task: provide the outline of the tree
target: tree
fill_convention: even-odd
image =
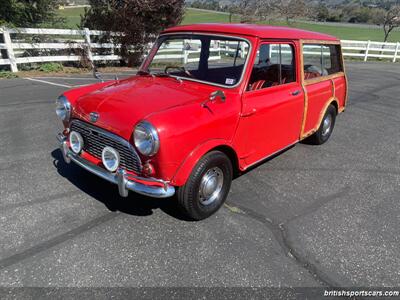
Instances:
[[[400,27],[400,5],[394,5],[387,9],[388,10],[381,9],[376,11],[375,16],[375,23],[380,26],[382,26],[384,33],[384,43],[388,40],[390,33],[396,28]]]
[[[280,17],[285,18],[285,19],[288,25],[292,19],[300,17],[303,17],[307,15],[307,9],[304,0],[272,0],[270,1],[269,2],[269,6],[270,10],[276,12]]]
[[[239,15],[241,19],[241,23],[247,23],[254,22],[260,20],[266,20],[274,15],[274,11],[271,4],[274,0],[242,0],[231,6],[229,8],[230,17],[230,23],[233,15]]]
[[[348,22],[353,23],[370,23],[373,19],[375,11],[374,9],[367,7],[359,7],[352,11],[352,15],[350,16],[349,17]]]
[[[110,32],[118,32],[123,33],[113,37],[115,41],[121,44],[121,55],[126,58],[129,58],[131,64],[137,64],[148,43],[152,41],[159,32],[166,28],[180,23],[184,14],[184,0],[165,0],[161,1],[157,0],[89,0],[90,8],[86,9],[84,14],[81,18],[81,26]]]
[[[218,1],[212,0],[205,0],[199,1],[201,0],[196,0],[190,4],[190,7],[202,9],[213,10],[217,11],[221,10],[221,8]]]
[[[329,17],[329,11],[325,4],[321,3],[316,7],[315,12],[317,22],[318,21],[326,21]]]
[[[58,25],[64,20],[57,16],[56,10],[60,4],[60,0],[1,0],[0,19],[0,23],[4,23],[20,27],[39,27],[45,24]]]
[[[240,22],[243,23],[248,23],[253,22],[255,21],[255,17],[256,7],[257,0],[242,0],[231,6],[229,11],[230,13],[230,18],[229,16],[230,22],[231,22],[233,14],[236,14],[240,16]]]

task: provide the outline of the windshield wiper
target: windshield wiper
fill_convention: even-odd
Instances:
[[[148,71],[142,70],[138,70],[140,71],[137,71],[136,75],[143,76],[155,76],[152,74]]]
[[[167,72],[159,72],[152,74],[157,77],[167,77],[175,79],[179,82],[182,83],[182,79],[181,78],[177,76],[173,76]]]
[[[170,74],[166,72],[162,72],[152,73],[148,71],[142,70],[138,70],[140,71],[137,71],[136,75],[143,76],[161,77],[167,77],[176,79],[178,82],[182,82],[182,79],[178,77],[173,76]]]
[[[164,72],[157,72],[153,74],[155,75],[153,76],[162,77],[172,77],[171,74]]]

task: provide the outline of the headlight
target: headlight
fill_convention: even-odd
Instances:
[[[120,157],[118,153],[114,148],[107,146],[103,149],[102,154],[102,160],[103,164],[107,170],[111,172],[115,172],[118,168],[120,161]]]
[[[56,113],[59,118],[63,121],[68,121],[69,117],[70,119],[71,109],[71,105],[67,98],[63,95],[62,95],[57,99],[56,106]]]
[[[83,148],[83,144],[84,144],[82,136],[78,132],[74,131],[71,131],[69,137],[70,146],[72,150],[74,153],[79,154]]]
[[[153,125],[146,121],[142,121],[135,127],[134,134],[134,144],[141,154],[148,156],[151,156],[156,154],[159,148],[159,143],[160,145],[158,134],[156,130]]]

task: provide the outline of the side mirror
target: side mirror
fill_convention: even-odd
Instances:
[[[206,108],[211,111],[211,110],[208,105],[208,102],[215,102],[217,98],[219,98],[221,103],[223,103],[226,101],[226,97],[224,92],[220,90],[216,90],[210,94],[209,99],[206,100],[201,103],[201,106],[204,108]]]
[[[93,77],[99,80],[101,80],[101,82],[104,82],[104,80],[100,72],[97,71],[97,68],[93,68]]]
[[[224,92],[220,90],[219,90],[212,92],[210,95],[210,101],[214,101],[215,99],[219,97],[221,102],[225,102],[226,101],[226,97]]]

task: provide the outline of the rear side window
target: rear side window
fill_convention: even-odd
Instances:
[[[337,73],[343,71],[343,67],[341,61],[341,54],[339,45],[330,45],[308,44],[304,44],[303,47],[304,76],[304,79],[310,79],[318,77],[325,76]]]
[[[270,87],[289,83],[295,81],[295,60],[294,49],[291,44],[262,44],[257,52],[257,56],[252,72],[249,85],[248,90],[256,90]]]

